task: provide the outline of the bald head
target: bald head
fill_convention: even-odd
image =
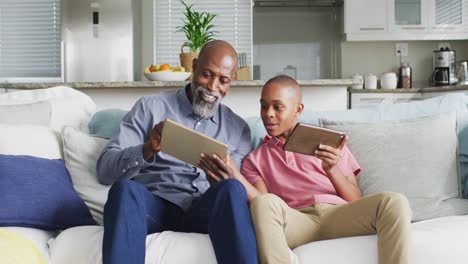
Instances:
[[[233,71],[237,70],[237,53],[233,47],[227,42],[222,40],[214,40],[209,42],[205,43],[200,51],[198,58],[198,64],[204,64],[208,60],[215,58],[215,59],[225,61],[233,66]]]
[[[270,93],[274,91],[271,90],[276,90],[281,89],[280,94],[287,98],[282,98],[291,100],[295,103],[300,104],[302,103],[302,94],[301,89],[299,85],[296,80],[286,75],[280,75],[271,79],[266,82],[263,88],[263,92],[262,93],[266,92]]]

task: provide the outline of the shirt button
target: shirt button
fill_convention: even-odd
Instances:
[[[197,184],[196,183],[192,183],[193,188],[194,187],[197,187]]]
[[[127,171],[124,169],[121,171],[125,173]]]
[[[138,165],[139,164],[137,160],[135,163],[135,165]]]

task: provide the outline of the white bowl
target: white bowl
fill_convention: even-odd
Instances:
[[[190,77],[192,73],[193,72],[182,72],[162,71],[157,71],[159,72],[145,73],[145,77],[150,80],[153,81],[183,81]]]

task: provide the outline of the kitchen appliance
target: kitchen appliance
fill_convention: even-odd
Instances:
[[[403,65],[402,63],[399,69],[399,77],[397,87],[407,89],[412,88],[412,69],[409,64],[410,63],[404,63]]]
[[[127,0],[88,0],[84,1],[70,0],[62,0],[61,4],[62,18],[62,32],[64,59],[64,76],[66,82],[97,82],[120,81],[134,81],[134,71],[133,16],[135,1]]]
[[[466,61],[461,61],[457,63],[457,72],[458,84],[461,85],[468,85],[468,61],[464,60]]]
[[[435,86],[440,86],[456,84],[458,80],[457,79],[455,69],[455,51],[447,48],[442,48],[433,52],[433,68],[432,81]]]

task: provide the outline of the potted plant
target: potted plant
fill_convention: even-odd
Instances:
[[[213,20],[216,16],[216,14],[205,12],[200,12],[193,10],[193,4],[189,5],[182,1],[181,2],[185,8],[184,14],[183,25],[178,27],[177,28],[177,32],[182,32],[185,34],[186,40],[182,46],[180,56],[181,66],[185,68],[187,71],[192,72],[192,62],[195,57],[197,59],[198,53],[203,45],[207,42],[213,40],[215,35],[216,31],[213,31],[214,26]],[[190,52],[183,52],[184,47],[190,47]]]

